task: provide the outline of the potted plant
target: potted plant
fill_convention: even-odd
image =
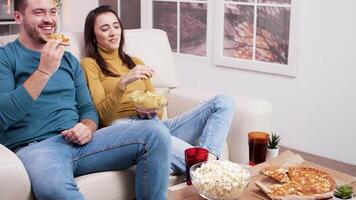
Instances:
[[[335,200],[339,200],[352,199],[353,193],[353,189],[350,185],[344,184],[342,185],[337,186],[334,192],[334,196],[333,199]]]
[[[279,152],[279,147],[278,145],[280,141],[281,137],[282,136],[275,134],[277,133],[271,133],[270,137],[269,135],[268,146],[267,151],[266,160],[277,157]]]

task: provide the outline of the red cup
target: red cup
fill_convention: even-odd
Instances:
[[[207,149],[200,147],[193,147],[185,150],[185,159],[186,173],[186,177],[187,185],[192,185],[189,171],[191,167],[192,166],[197,163],[207,161],[209,152]]]

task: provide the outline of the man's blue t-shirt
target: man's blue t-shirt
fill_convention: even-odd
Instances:
[[[65,52],[60,64],[59,68],[51,77],[37,100],[33,100],[27,91],[22,85],[36,69],[39,64],[41,53],[25,47],[17,40],[6,45],[0,48],[0,143],[12,149],[31,142],[43,140],[58,134],[63,130],[71,128],[77,123],[83,119],[90,119],[98,123],[98,118],[87,87],[79,62],[72,54]]]

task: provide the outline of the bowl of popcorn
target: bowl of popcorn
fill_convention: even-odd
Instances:
[[[190,169],[190,174],[192,183],[202,197],[211,200],[233,200],[239,197],[242,192],[246,189],[249,183],[251,175],[251,172],[248,166],[237,164],[229,161],[223,160],[215,160],[194,164]]]
[[[136,90],[130,93],[128,96],[129,101],[137,108],[144,110],[159,110],[163,108],[168,105],[168,100],[167,96],[169,92],[169,90],[164,88],[159,88],[161,89],[157,89],[154,91],[150,91]]]

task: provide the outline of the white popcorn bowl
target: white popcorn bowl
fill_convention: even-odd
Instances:
[[[190,168],[190,175],[192,184],[197,190],[202,197],[209,200],[234,200],[238,198],[243,192],[247,187],[250,181],[251,176],[251,172],[249,166],[229,162],[233,166],[239,167],[245,175],[247,177],[241,177],[240,181],[234,182],[230,179],[234,175],[231,175],[228,179],[229,175],[225,176],[223,172],[213,171],[209,172],[203,175],[198,173],[196,170],[202,167],[202,165],[211,162],[217,162],[215,163],[223,162],[227,161],[207,161],[205,162],[197,163]],[[236,173],[233,169],[229,169],[224,173]]]

